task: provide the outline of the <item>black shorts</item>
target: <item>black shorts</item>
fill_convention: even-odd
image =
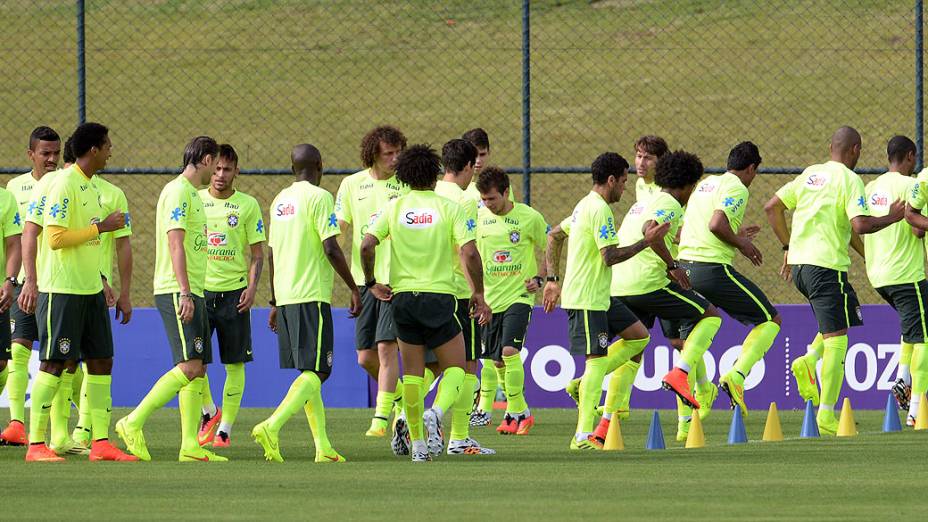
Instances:
[[[36,318],[39,324],[40,360],[44,361],[53,360],[107,359],[113,357],[113,342],[108,310],[103,292],[90,295],[39,293],[36,308]]]
[[[483,329],[483,350],[479,357],[486,359],[491,359],[498,362],[502,360],[502,351],[504,347],[511,347],[518,351],[522,350],[528,326],[531,320],[532,306],[524,303],[516,303],[509,306],[506,310],[493,313],[489,325]]]
[[[876,289],[879,295],[890,304],[899,316],[903,342],[915,344],[920,343],[925,343],[928,336],[928,327],[926,327],[926,311],[928,311],[928,281],[922,280],[916,283],[911,283],[885,286]]]
[[[221,364],[247,363],[252,361],[251,312],[238,313],[237,305],[245,288],[226,292],[218,292],[204,291],[205,297],[210,336],[216,331]]]
[[[0,360],[9,360],[12,358],[11,343],[12,338],[9,334],[10,330],[3,329],[0,332]],[[4,321],[10,322],[10,310],[8,309],[7,311],[0,313],[0,325]]]
[[[655,319],[660,319],[661,328],[665,337],[669,339],[685,339],[690,331],[699,321],[711,304],[700,294],[692,290],[684,290],[676,282],[672,282],[658,290],[645,294],[630,296],[620,296],[621,300],[642,322],[650,330],[654,325]]]
[[[212,363],[212,354],[211,339],[205,299],[199,296],[193,295],[194,308],[193,319],[188,323],[182,323],[177,314],[179,307],[179,293],[155,295],[155,303],[163,322],[172,354],[173,362],[176,365],[182,362],[195,359],[201,360],[205,364]]]
[[[792,278],[796,287],[810,303],[819,326],[819,333],[828,334],[863,324],[860,306],[856,293],[847,279],[847,273],[813,265],[797,265],[792,267]]]
[[[277,328],[280,368],[287,369],[307,370],[327,374],[332,372],[334,344],[334,325],[329,303],[316,301],[304,303],[283,305],[278,307]]]
[[[617,337],[623,331],[634,324],[639,321],[638,317],[623,303],[619,297],[614,296],[610,298],[610,307],[607,313],[610,339]]]
[[[362,309],[360,314],[355,320],[356,350],[376,350],[378,342],[384,341],[395,342],[397,335],[393,315],[392,303],[379,300],[363,285],[359,288],[361,297]]]
[[[455,315],[461,328],[464,340],[466,361],[475,361],[479,359],[482,351],[482,332],[483,328],[479,325],[476,319],[470,317],[470,299],[458,299],[456,311]]]
[[[392,299],[397,338],[408,344],[423,345],[430,349],[436,348],[446,343],[463,331],[456,317],[457,302],[453,295],[424,292],[401,292],[395,294]]]
[[[757,325],[770,321],[779,314],[765,295],[754,283],[735,270],[732,266],[719,263],[713,263],[689,261],[680,261],[681,266],[686,270],[693,289],[717,307],[722,309],[733,318],[746,325]]]
[[[607,311],[573,310],[567,310],[570,342],[570,352],[579,355],[606,355],[611,339],[610,335],[608,315]]]
[[[10,309],[10,324],[12,339],[21,339],[33,342],[38,340],[38,331],[35,314],[27,314],[20,309],[18,305],[18,299],[22,290],[22,285],[17,285],[15,290],[13,302]],[[31,346],[26,347],[31,349]]]

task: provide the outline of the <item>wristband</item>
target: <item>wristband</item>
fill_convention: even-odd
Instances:
[[[788,245],[783,245],[782,248],[783,251],[786,252],[789,250],[789,245],[787,244]]]
[[[277,306],[276,301],[276,299],[270,299],[268,302],[269,306],[275,307]]]
[[[369,289],[376,285],[377,284],[376,279],[371,279],[370,281],[366,281],[364,284],[365,287]]]
[[[18,286],[18,282],[16,278],[17,277],[11,276],[7,277],[6,276],[6,281],[12,283],[10,284],[14,287]]]
[[[187,298],[192,300],[193,299],[193,295],[190,293],[180,293],[179,296],[179,298]]]

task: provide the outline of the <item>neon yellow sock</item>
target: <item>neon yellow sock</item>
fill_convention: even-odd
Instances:
[[[31,395],[32,404],[30,411],[29,443],[46,443],[46,431],[50,412],[55,396],[60,385],[60,377],[41,371],[40,370],[35,378],[32,388]]]
[[[290,418],[295,413],[304,406],[310,391],[314,376],[316,381],[318,378],[312,371],[303,371],[293,382],[286,395],[282,401],[272,414],[267,420],[268,428],[274,432],[278,432],[281,428]]]
[[[407,374],[403,377],[406,412],[406,418],[411,440],[424,441],[423,428],[424,397],[421,393],[424,386],[424,378],[420,376]]]
[[[70,395],[71,402],[79,411],[80,407],[80,403],[83,397],[81,393],[84,383],[84,379],[86,375],[85,363],[81,362],[76,367],[72,381],[72,391]]]
[[[912,355],[914,348],[914,343],[907,343],[900,339],[900,347],[901,345],[899,364],[898,363],[896,378],[901,379],[908,384],[911,384],[911,373]]]
[[[705,359],[701,357],[698,363],[688,375],[688,381],[690,381],[690,389],[695,391],[698,390],[702,390],[705,385],[709,384],[707,378],[707,369],[705,365]]]
[[[404,410],[404,386],[401,377],[397,382],[394,394],[394,405],[393,403],[394,416],[398,416],[402,414]]]
[[[506,370],[505,374],[507,403],[506,412],[513,415],[522,413],[528,409],[524,394],[524,369],[520,352],[514,355],[502,357]]]
[[[844,361],[848,344],[848,338],[846,335],[824,338],[824,351],[821,384],[821,404],[828,406],[834,406],[837,402],[844,379]]]
[[[695,368],[702,359],[704,354],[710,346],[721,325],[721,318],[717,317],[705,317],[698,322],[686,340],[681,355],[682,360],[691,368]]]
[[[912,387],[912,395],[922,397],[928,390],[928,345],[921,343],[914,344],[911,361]]]
[[[506,391],[506,386],[505,377],[506,371],[505,366],[501,367],[494,365],[493,366],[496,373],[497,380],[498,386],[502,389],[505,394]],[[495,398],[495,389],[494,391],[494,400]]]
[[[87,397],[87,392],[88,386],[86,378],[83,378],[81,384],[80,389],[78,393],[80,398],[78,408],[79,415],[76,428],[91,431],[92,425],[91,409]],[[85,376],[88,375],[86,369],[84,367],[84,372]],[[86,367],[86,363],[82,363],[81,366]]]
[[[199,449],[198,434],[201,415],[202,403],[202,393],[205,378],[199,377],[192,380],[178,392],[178,398],[179,410],[181,421],[181,447],[182,451],[191,451]]]
[[[586,360],[584,373],[581,379],[578,421],[576,432],[581,434],[592,433],[595,420],[595,409],[599,404],[602,393],[602,384],[609,364],[608,357],[599,357]]]
[[[234,363],[225,365],[226,377],[223,390],[222,415],[221,426],[228,435],[236,419],[239,412],[244,390],[245,382],[245,363]]]
[[[91,375],[85,375],[87,394],[87,398],[83,401],[91,411],[92,421],[92,437],[95,441],[109,438],[109,428],[111,419],[112,403],[111,389],[112,377],[109,375]]]
[[[0,372],[0,395],[4,391],[8,378],[9,370],[7,364]]]
[[[51,435],[50,439],[53,444],[59,446],[63,445],[70,439],[69,424],[71,405],[72,382],[75,375],[64,370],[59,378],[59,385],[52,403],[50,413]]]
[[[739,372],[746,377],[757,362],[762,359],[772,345],[780,330],[780,326],[774,322],[768,321],[755,326],[749,333],[742,344],[742,350],[734,367]]]
[[[460,367],[449,367],[444,370],[440,387],[437,394],[432,408],[438,410],[440,415],[449,411],[457,399],[464,381],[465,371]]]
[[[202,402],[201,413],[213,415],[216,409],[216,405],[213,399],[211,392],[208,375],[204,375],[202,378],[204,383],[202,393]]]
[[[321,387],[322,383],[317,374],[310,371],[304,371],[305,379],[305,384],[306,402],[304,406],[304,411],[307,418],[314,442],[317,454],[330,452],[331,445],[327,435],[326,424],[325,410],[321,394]]]
[[[807,346],[807,352],[804,356],[811,358],[815,362],[821,359],[824,353],[824,338],[821,333],[817,333],[811,344]]]
[[[678,417],[678,420],[685,420],[691,418],[693,413],[692,408],[684,404],[680,398],[676,397]],[[691,383],[691,387],[694,385]]]
[[[481,370],[480,379],[480,397],[478,405],[478,409],[485,412],[492,412],[498,381],[496,369],[492,360],[484,359]]]
[[[395,398],[395,394],[390,392],[382,391],[377,392],[374,417],[386,420],[389,418],[390,412],[392,410]]]
[[[135,427],[141,428],[145,423],[152,413],[161,408],[175,396],[177,396],[180,390],[190,382],[179,367],[174,367],[160,378],[136,408],[129,414],[127,419],[129,423]]]
[[[470,415],[473,404],[473,389],[477,382],[477,378],[475,374],[465,373],[462,384],[459,390],[458,396],[453,406],[450,438],[453,440],[463,440],[469,438],[470,419]]]
[[[633,384],[640,367],[640,363],[635,361],[629,360],[612,373],[606,396],[604,410],[606,418],[611,418],[612,414],[621,411],[629,411],[629,405]]]
[[[615,371],[638,354],[642,353],[650,341],[650,337],[646,337],[641,339],[619,339],[610,345],[607,352],[610,363],[607,373]]]
[[[422,389],[420,391],[420,397],[424,400],[436,378],[435,374],[429,368],[425,368],[424,373],[423,379],[421,382]]]
[[[9,375],[8,373],[7,388],[10,413],[10,421],[14,420],[22,422],[25,420],[25,397],[29,381],[28,364],[33,350],[15,342],[11,346],[12,357],[8,364]]]

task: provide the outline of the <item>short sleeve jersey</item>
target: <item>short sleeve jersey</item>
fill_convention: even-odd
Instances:
[[[29,207],[32,200],[32,192],[37,182],[30,171],[11,179],[7,184],[6,188],[14,197],[19,207],[19,212],[22,219],[25,220],[29,213]],[[18,277],[21,284],[24,280],[25,276],[24,268],[21,268]]]
[[[924,242],[916,236],[911,227],[903,220],[874,233],[863,235],[865,248],[866,270],[871,283],[876,288],[897,284],[914,283],[925,279],[924,258]],[[897,200],[908,200],[914,208],[924,208],[924,196],[914,179],[896,172],[889,172],[881,175],[866,185],[866,193],[871,215],[879,217],[887,215],[891,204]]]
[[[5,189],[0,188],[0,261],[6,262],[6,252],[5,239],[22,233],[22,222],[19,209],[19,206],[12,193]]]
[[[464,191],[456,183],[440,180],[436,183],[435,193],[456,203],[460,206],[464,214],[464,218],[468,226],[472,231],[476,228],[477,212],[477,203],[470,198],[466,196]],[[466,278],[459,258],[457,249],[453,249],[452,254],[452,266],[454,275],[455,295],[456,299],[469,299],[472,293]]]
[[[104,218],[113,212],[120,212],[124,214],[126,226],[116,231],[102,233],[100,237],[101,247],[101,272],[108,280],[112,280],[113,266],[115,251],[115,239],[132,236],[132,224],[126,196],[121,189],[98,174],[93,177],[92,181],[100,195],[100,200]]]
[[[478,207],[478,208],[482,208],[483,204],[480,192],[479,191],[476,186],[476,182],[472,181],[465,190],[464,192],[467,197],[475,201]],[[514,203],[516,202],[514,195],[513,187],[510,186],[509,193],[509,200]]]
[[[53,250],[47,245],[49,234],[43,232],[42,239],[47,248],[43,254],[48,257],[43,261],[44,273],[39,274],[38,285],[40,292],[81,295],[92,295],[102,291],[101,268],[101,244],[99,236],[79,245]],[[44,227],[59,227],[71,230],[79,230],[101,221],[103,217],[103,210],[100,204],[100,195],[92,181],[75,164],[68,168],[62,170],[47,184],[45,192]]]
[[[45,174],[42,178],[35,183],[30,196],[30,200],[26,207],[27,211],[24,220],[36,224],[40,227],[45,227],[45,214],[47,210],[47,190],[52,180],[63,171],[57,170]],[[42,281],[47,280],[48,269],[47,265],[50,250],[44,239],[43,229],[39,234],[36,241],[36,256],[35,260],[38,286],[42,291]],[[23,280],[25,276],[23,268],[20,276]]]
[[[913,197],[917,197],[914,193],[909,199],[909,203],[915,208],[920,208],[923,215],[928,215],[928,166],[917,174],[916,178],[916,182],[918,190],[919,198],[925,198],[923,204],[919,207],[913,203]],[[926,244],[926,250],[928,250],[928,236],[924,241]]]
[[[644,224],[653,220],[658,224],[671,223],[670,228],[664,237],[665,247],[676,257],[672,241],[683,221],[683,209],[677,200],[667,192],[659,192],[644,202],[637,202],[628,211],[619,230],[619,243],[621,247],[633,245],[644,237],[643,230]],[[642,295],[664,288],[669,282],[666,271],[667,265],[651,248],[647,248],[630,259],[613,266],[611,288],[611,295],[620,296]]]
[[[207,233],[206,220],[202,202],[197,190],[183,175],[179,175],[163,187],[156,208],[156,234],[155,238],[156,256],[153,287],[154,295],[176,293],[181,290],[175,276],[169,250],[168,232],[172,230],[181,230],[185,231],[183,243],[190,291],[195,295],[203,297],[207,261],[206,240]]]
[[[409,188],[394,177],[384,180],[373,179],[369,168],[346,177],[341,183],[335,201],[335,211],[338,219],[352,225],[352,239],[351,272],[356,284],[360,285],[365,282],[360,257],[360,245],[369,228],[386,207],[389,201],[409,192]],[[385,238],[376,249],[376,264],[374,270],[375,279],[385,284],[389,283],[390,263],[390,238]]]
[[[270,209],[269,246],[272,250],[274,267],[274,290],[277,306],[314,302],[331,303],[334,279],[334,270],[324,252],[323,241],[340,233],[331,193],[306,181],[297,181],[279,193],[275,198]]]
[[[791,238],[789,246],[788,263],[792,265],[807,264],[846,272],[851,265],[848,250],[851,234],[850,220],[858,216],[870,216],[864,184],[860,177],[841,163],[832,161],[805,168],[803,173],[779,189],[776,194],[787,208],[793,210]]]
[[[247,287],[248,277],[250,245],[265,241],[265,229],[260,207],[256,199],[245,193],[236,191],[226,199],[214,198],[207,189],[201,189],[199,194],[202,201],[207,221],[207,262],[205,290],[216,292],[227,292]]]
[[[495,314],[504,311],[517,302],[533,306],[536,296],[526,291],[524,282],[538,274],[538,270],[535,252],[536,248],[544,250],[546,243],[547,226],[544,219],[540,213],[527,205],[516,202],[512,209],[504,215],[496,215],[485,207],[479,209],[477,224],[477,245],[484,267],[484,285],[487,304]]]
[[[636,202],[642,202],[656,193],[660,192],[660,188],[653,182],[650,183],[646,182],[644,178],[638,176],[636,183]]]
[[[391,246],[390,284],[395,292],[425,292],[454,295],[455,289],[452,259],[454,246],[460,247],[475,239],[474,224],[468,224],[461,206],[429,190],[413,190],[391,202],[368,232],[381,241],[388,237],[392,237]]]
[[[571,215],[560,223],[560,227],[568,236],[566,269],[562,287],[562,308],[572,310],[606,311],[610,304],[609,288],[610,272],[601,255],[601,249],[618,244],[614,213],[602,195],[592,191],[577,203]]]
[[[749,196],[748,190],[737,176],[731,173],[726,173],[707,177],[698,184],[688,201],[684,217],[679,248],[679,258],[688,260],[731,265],[736,253],[736,248],[724,242],[709,230],[709,224],[715,211],[720,211],[725,214],[733,231],[737,234],[742,224]]]

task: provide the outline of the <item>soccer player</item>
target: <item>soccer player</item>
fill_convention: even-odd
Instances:
[[[254,427],[252,437],[263,447],[266,460],[283,462],[278,443],[279,429],[302,407],[309,422],[315,446],[315,463],[335,463],[346,461],[331,445],[327,436],[321,386],[333,369],[334,329],[330,305],[335,271],[351,291],[350,316],[355,317],[361,312],[362,304],[361,296],[336,238],[339,232],[332,195],[318,186],[322,176],[322,158],[317,148],[306,143],[294,146],[291,156],[295,182],[277,195],[271,205],[269,235],[269,269],[271,277],[271,308],[269,326],[278,334],[280,366],[285,369],[295,369],[300,372],[281,403],[269,418]]]
[[[21,241],[22,225],[17,202],[11,193],[5,189],[0,189],[0,260],[4,260],[7,277],[0,288],[0,324],[9,320],[10,308],[13,302],[17,278],[21,264]],[[4,328],[0,336],[0,394],[2,394],[8,378],[8,362],[11,358],[11,332]]]
[[[655,168],[658,160],[670,151],[666,141],[661,137],[653,135],[646,135],[639,138],[635,142],[636,192],[636,202],[641,202],[660,191],[655,182]]]
[[[145,461],[151,460],[143,432],[144,424],[150,416],[177,395],[181,422],[181,447],[178,459],[182,462],[207,462],[229,460],[199,446],[198,431],[206,366],[212,359],[212,349],[204,290],[207,260],[207,221],[198,187],[207,184],[213,172],[219,148],[215,140],[207,136],[197,136],[186,145],[183,156],[183,171],[162,189],[156,208],[156,224],[155,237],[156,255],[153,282],[155,301],[163,322],[173,357],[174,367],[162,376],[134,410],[116,423],[116,430],[131,453]]]
[[[863,181],[852,171],[860,156],[861,136],[855,129],[846,126],[838,129],[831,137],[829,162],[808,167],[792,181],[781,187],[765,206],[767,217],[785,252],[780,274],[787,281],[792,280],[802,295],[809,301],[820,329],[805,355],[794,360],[791,367],[802,398],[819,404],[817,423],[821,434],[835,435],[839,424],[834,412],[844,378],[844,360],[848,344],[847,329],[863,324],[857,295],[846,276],[850,263],[848,249],[853,233],[859,235],[877,232],[903,219],[905,206],[904,201],[892,201],[885,216],[871,217]],[[821,393],[815,377],[815,365],[823,358]],[[787,227],[785,210],[792,210],[792,228]]]
[[[597,157],[592,164],[592,189],[575,207],[572,214],[548,232],[546,250],[546,281],[543,297],[544,311],[550,314],[561,295],[559,280],[561,251],[564,241],[569,237],[562,307],[568,312],[571,353],[586,355],[585,367],[580,386],[578,424],[569,448],[591,450],[602,449],[603,440],[594,436],[595,408],[599,404],[604,377],[644,349],[650,336],[644,326],[620,301],[609,302],[610,267],[633,258],[649,246],[660,243],[670,227],[668,222],[647,229],[639,241],[620,247],[611,205],[621,199],[627,179],[628,162],[615,152],[606,152]],[[617,332],[623,338],[610,345],[610,340]]]
[[[32,388],[33,405],[30,415],[30,444],[25,461],[63,461],[45,443],[46,428],[51,407],[60,386],[72,386],[61,378],[66,363],[84,359],[87,367],[87,399],[91,411],[92,439],[89,460],[134,461],[139,459],[122,452],[108,441],[111,410],[111,372],[113,360],[113,341],[101,274],[101,253],[100,234],[117,230],[125,226],[125,211],[115,210],[101,220],[103,213],[99,194],[92,180],[93,176],[104,168],[112,150],[107,127],[97,123],[87,123],[79,126],[72,135],[72,151],[77,159],[73,165],[44,178],[33,192],[34,211],[27,219],[42,230],[41,245],[36,244],[36,235],[25,236],[23,245],[26,279],[19,300],[20,307],[27,312],[35,310],[39,333],[41,366]],[[65,399],[64,407],[70,409],[70,402]],[[39,264],[36,274],[37,247]],[[35,288],[39,291],[36,303]]]
[[[396,165],[397,178],[412,190],[390,203],[366,234],[361,247],[365,284],[378,299],[392,301],[397,335],[402,355],[404,374],[403,383],[413,462],[429,461],[443,450],[442,416],[457,401],[464,378],[465,351],[461,325],[457,319],[452,255],[454,246],[459,247],[459,256],[472,291],[468,309],[481,326],[487,323],[490,313],[483,295],[482,265],[475,244],[473,226],[469,226],[460,205],[433,192],[441,169],[440,157],[427,145],[412,145],[401,154]],[[435,351],[443,377],[435,404],[424,413],[423,380],[426,349]],[[376,246],[390,236],[390,288],[376,280]],[[423,423],[427,431],[428,444],[423,435]]]
[[[38,331],[34,314],[27,314],[20,309],[17,301],[22,290],[25,274],[21,267],[15,285],[15,295],[10,311],[12,338],[8,368],[7,386],[10,414],[10,422],[0,435],[0,445],[26,445],[28,441],[24,423],[25,419],[25,400],[29,379],[28,366],[33,344],[38,338]],[[41,126],[34,129],[30,135],[27,155],[32,165],[31,171],[11,179],[7,185],[7,190],[12,193],[17,202],[21,219],[25,219],[28,214],[33,187],[48,172],[57,171],[61,150],[60,136],[52,128]]]
[[[251,313],[263,265],[264,224],[260,207],[255,198],[234,188],[234,182],[239,172],[237,153],[230,144],[221,144],[209,188],[199,191],[207,221],[207,256],[206,281],[204,289],[210,333],[217,332],[220,359],[226,371],[222,410],[214,404],[206,376],[203,387],[203,415],[198,439],[201,446],[211,442],[214,447],[228,447],[232,428],[239,410],[245,383],[245,363],[252,362]],[[251,260],[245,258],[247,249]]]
[[[780,329],[781,322],[780,315],[760,289],[751,281],[739,273],[732,265],[736,252],[740,253],[757,267],[763,263],[762,254],[752,242],[752,236],[759,227],[742,225],[749,198],[748,188],[755,177],[761,160],[758,147],[750,142],[742,142],[735,146],[729,153],[726,173],[707,177],[701,181],[689,199],[684,216],[679,249],[680,264],[686,271],[694,290],[734,318],[753,327],[743,342],[741,352],[733,368],[719,379],[720,387],[728,394],[732,408],[739,407],[744,415],[748,413],[744,395],[744,381],[757,361],[761,360],[772,345]],[[697,394],[700,386],[697,382]]]
[[[524,371],[521,353],[535,300],[535,294],[544,286],[544,271],[539,269],[536,259],[536,249],[543,254],[547,239],[547,225],[541,213],[526,205],[509,201],[510,181],[506,172],[497,167],[486,167],[476,183],[484,205],[478,212],[477,229],[477,246],[484,263],[484,278],[487,303],[493,312],[489,326],[484,329],[484,358],[494,361],[496,367],[504,369],[507,407],[504,419],[498,428],[499,433],[527,435],[535,422],[524,397]]]
[[[386,125],[371,130],[361,139],[361,160],[365,169],[347,177],[342,181],[336,197],[335,210],[342,234],[346,234],[348,224],[352,226],[351,247],[351,272],[357,285],[362,286],[364,281],[360,258],[360,245],[366,232],[390,201],[409,191],[395,178],[396,158],[406,146],[406,138],[398,128]],[[358,364],[379,383],[374,416],[365,436],[382,437],[386,435],[390,413],[396,404],[397,416],[402,416],[402,388],[399,384],[399,359],[391,303],[376,300],[366,287],[361,288],[363,308],[355,323]],[[378,250],[378,263],[375,269],[377,280],[389,285],[390,259],[388,239]],[[406,442],[400,437],[394,436],[392,443],[395,452],[401,451]]]

